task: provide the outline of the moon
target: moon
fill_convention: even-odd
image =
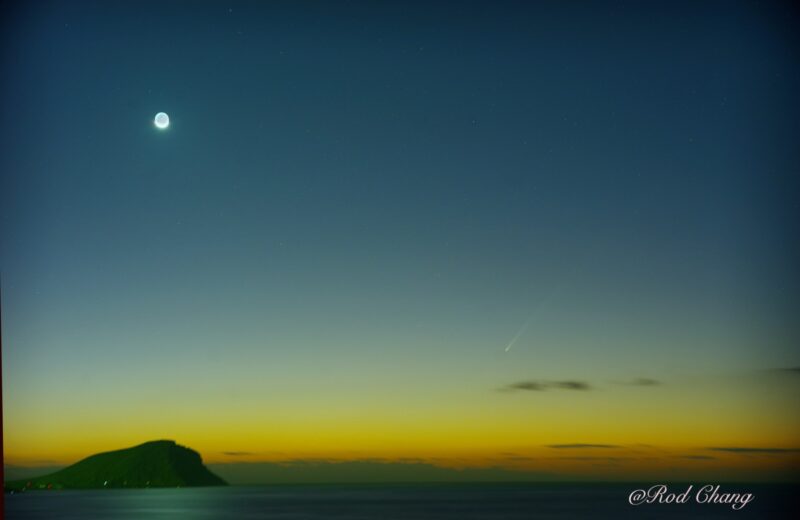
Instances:
[[[155,117],[154,122],[155,126],[160,129],[166,129],[170,123],[168,114],[163,112],[159,112]]]

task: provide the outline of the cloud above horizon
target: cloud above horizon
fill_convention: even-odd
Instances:
[[[650,378],[640,377],[625,381],[621,381],[616,384],[627,386],[636,386],[643,387],[656,386],[660,386],[663,384],[661,381]]]
[[[619,448],[623,447],[619,445],[605,444],[595,444],[575,443],[573,444],[559,444],[547,445],[548,448],[557,449],[577,449],[598,448],[604,449]]]
[[[548,391],[552,389],[585,391],[596,390],[588,381],[572,380],[551,381],[543,380],[527,380],[509,384],[498,389],[502,392],[531,391],[536,392]],[[645,377],[637,377],[627,380],[614,382],[614,384],[625,386],[642,387],[652,387],[664,385],[662,381]]]
[[[708,447],[705,449],[712,451],[733,453],[752,454],[774,454],[793,453],[800,452],[800,449],[796,448],[772,448],[750,447]]]
[[[593,389],[587,382],[567,380],[568,381],[523,381],[506,385],[499,390],[505,392],[526,391],[545,391],[551,389],[559,389],[585,391]]]

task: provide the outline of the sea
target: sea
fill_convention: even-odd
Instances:
[[[465,484],[349,485],[305,485],[237,486],[209,488],[142,489],[75,491],[37,491],[5,495],[5,519],[121,520],[199,520],[228,519],[316,520],[329,519],[368,520],[456,519],[461,520],[515,519],[706,519],[797,518],[794,502],[798,496],[798,486],[754,484],[736,484],[725,490],[752,493],[755,499],[740,510],[734,510],[729,504],[688,502],[681,504],[629,504],[629,496],[638,486],[634,484]],[[670,485],[675,490],[681,485]]]

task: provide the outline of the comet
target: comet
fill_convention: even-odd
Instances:
[[[527,329],[533,317],[533,313],[532,313],[517,333],[505,348],[505,352],[509,352],[510,350]]]
[[[552,290],[542,298],[532,311],[530,315],[514,337],[506,346],[504,350],[505,352],[509,352],[514,345],[526,331],[534,317],[540,312],[547,303],[557,297],[562,291],[564,287],[564,284],[559,284]]]

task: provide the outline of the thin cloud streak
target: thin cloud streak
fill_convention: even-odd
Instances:
[[[771,448],[749,447],[709,447],[705,449],[712,451],[733,453],[752,454],[779,454],[800,452],[800,449],[794,448]]]
[[[593,389],[588,383],[581,381],[523,381],[510,384],[499,389],[504,392],[525,391],[545,391],[551,389],[559,389],[585,391]]]
[[[619,448],[623,447],[619,445],[603,444],[595,444],[575,443],[573,444],[561,444],[547,445],[548,448],[557,449],[586,449],[597,448],[604,449]]]
[[[663,384],[662,382],[654,379],[642,377],[638,377],[631,380],[619,382],[616,384],[627,386],[633,386],[644,387],[659,386]]]

